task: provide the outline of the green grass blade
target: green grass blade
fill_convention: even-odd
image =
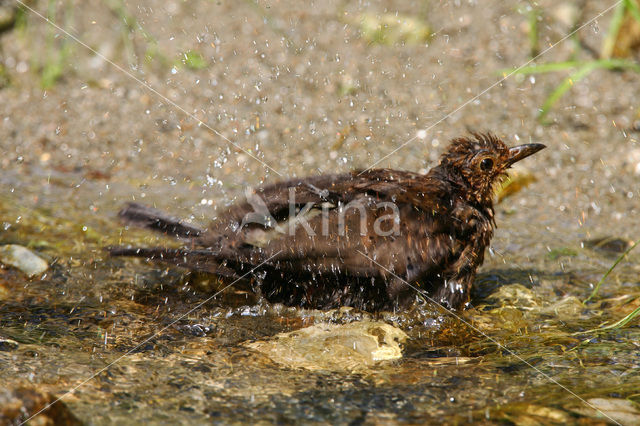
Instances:
[[[640,315],[640,307],[637,307],[636,309],[626,316],[620,320],[613,324],[603,327],[599,328],[602,330],[606,330],[622,328],[630,322],[636,317]]]
[[[565,62],[559,62],[528,66],[514,69],[512,68],[498,70],[498,74],[502,75],[509,74],[522,74],[526,75],[531,74],[536,74],[553,72],[562,71],[578,67],[584,65],[584,62],[574,61],[567,61]]]
[[[522,74],[526,75],[533,74],[538,74],[569,70],[575,68],[579,68],[587,65],[592,64],[597,68],[614,69],[630,69],[636,72],[640,72],[640,64],[629,60],[612,58],[613,59],[603,59],[592,61],[571,61],[559,62],[536,65],[529,66],[515,69],[511,68],[498,70],[497,74],[503,75],[510,74]]]
[[[571,335],[577,335],[588,334],[617,329],[621,328],[625,326],[635,318],[640,316],[640,307],[637,308],[620,320],[612,324],[600,327],[595,329],[591,329],[579,332],[573,333]],[[588,341],[584,341],[579,346],[585,343],[588,343]]]
[[[625,0],[626,6],[628,10],[633,17],[634,19],[640,23],[640,8],[636,2],[637,1],[631,0]]]
[[[624,18],[625,12],[627,8],[627,1],[623,1],[618,4],[614,10],[613,16],[610,23],[609,30],[603,42],[601,50],[601,58],[607,59],[611,57],[615,44],[615,42]]]
[[[587,303],[589,301],[594,297],[595,297],[604,281],[617,265],[625,258],[628,253],[636,247],[640,242],[640,238],[623,253],[621,254],[609,269],[603,276],[598,283],[590,295],[587,299],[585,299],[583,303]]]
[[[532,58],[536,57],[539,53],[539,40],[538,19],[540,16],[540,10],[534,7],[533,6],[529,13],[528,19],[529,25],[529,35],[530,55]]]
[[[547,98],[542,106],[538,117],[541,122],[544,122],[545,117],[558,100],[578,81],[587,76],[593,70],[601,68],[612,70],[619,69],[629,69],[640,73],[640,65],[634,62],[622,59],[602,59],[600,60],[584,62],[581,67],[565,79]]]
[[[547,98],[541,108],[539,114],[538,118],[542,123],[550,110],[561,97],[577,82],[586,76],[597,67],[594,62],[588,62],[562,81],[562,82]]]
[[[579,331],[575,333],[571,333],[572,336],[578,336],[582,334],[587,334],[596,333],[600,331],[616,330],[623,327],[633,321],[636,317],[640,316],[640,305],[629,314],[620,320],[608,325],[603,326],[598,328],[593,328],[589,330]],[[576,346],[569,350],[571,351],[584,344],[589,343],[589,340],[585,340],[577,346]]]
[[[640,64],[629,60],[612,58],[613,59],[601,59],[594,62],[597,68],[602,68],[611,70],[622,69],[629,69],[636,72],[640,73]]]

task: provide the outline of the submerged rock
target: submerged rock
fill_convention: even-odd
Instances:
[[[618,255],[623,253],[634,245],[633,241],[625,238],[611,237],[603,237],[601,238],[591,239],[582,241],[584,247],[610,255]]]
[[[30,250],[22,246],[13,244],[9,244],[0,246],[0,262],[6,265],[14,267],[18,269],[30,277],[41,274],[48,269],[48,263]]]
[[[322,323],[288,333],[281,333],[266,341],[258,341],[244,344],[248,347],[264,354],[275,362],[291,368],[302,368],[310,370],[352,371],[359,371],[369,368],[379,361],[398,359],[402,357],[402,350],[400,345],[407,339],[407,335],[401,330],[383,322],[373,321],[360,321],[341,325]]]
[[[497,305],[517,307],[521,309],[528,308],[539,308],[543,303],[542,298],[539,296],[532,290],[520,284],[511,284],[500,287],[487,298],[490,301],[494,301]]]
[[[0,389],[0,424],[7,425],[21,424],[25,422],[33,416],[37,414],[31,422],[31,424],[44,425],[81,425],[80,421],[61,400],[56,401],[56,397],[48,393],[29,387],[21,387],[14,389]]]
[[[539,310],[540,314],[552,315],[561,320],[579,319],[585,310],[584,304],[575,296],[566,296],[550,304],[543,307]]]
[[[594,398],[587,400],[588,405],[585,404],[570,408],[573,412],[596,419],[602,420],[605,415],[611,423],[616,422],[622,425],[636,425],[640,424],[640,412],[633,402],[628,400],[616,398]]]

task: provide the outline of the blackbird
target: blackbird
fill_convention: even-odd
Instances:
[[[246,199],[227,208],[205,229],[181,221],[152,208],[135,203],[128,204],[119,214],[126,223],[166,233],[186,241],[182,249],[113,247],[108,250],[115,256],[137,256],[232,278],[246,277],[254,289],[270,302],[319,309],[350,306],[369,311],[392,310],[406,307],[415,300],[416,288],[449,309],[461,309],[467,304],[477,268],[483,263],[485,249],[493,236],[495,225],[493,199],[496,186],[506,175],[507,169],[514,163],[544,148],[543,144],[527,144],[509,148],[492,133],[473,133],[466,137],[453,139],[437,165],[425,174],[386,169],[376,169],[340,174],[330,174],[285,181],[247,191]]]

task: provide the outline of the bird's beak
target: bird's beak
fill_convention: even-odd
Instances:
[[[507,162],[509,166],[541,150],[546,147],[544,144],[532,143],[534,144],[526,144],[513,147],[509,148],[509,156]]]

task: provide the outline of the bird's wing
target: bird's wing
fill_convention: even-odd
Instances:
[[[284,275],[317,274],[341,277],[383,278],[388,284],[387,292],[392,296],[411,290],[403,281],[413,282],[422,277],[443,277],[445,267],[458,257],[462,249],[458,240],[452,237],[450,204],[447,199],[448,190],[443,181],[416,174],[382,169],[358,174],[330,175],[284,182],[257,189],[259,204],[255,198],[236,204],[218,218],[217,224],[204,231],[187,227],[183,223],[154,211],[133,206],[125,216],[132,222],[141,222],[147,227],[192,239],[190,246],[179,249],[134,249],[112,248],[111,254],[141,256],[186,267],[235,277],[255,266],[262,265],[272,271],[281,271]],[[267,215],[273,223],[260,222]],[[291,187],[296,200],[290,203]]]
[[[247,227],[224,236],[208,232],[199,237],[199,245],[212,247],[222,259],[255,266],[268,258],[270,264],[282,270],[305,271],[312,273],[376,277],[397,275],[410,281],[426,272],[438,273],[444,261],[454,256],[456,248],[447,231],[444,215],[432,212],[427,213],[406,202],[393,204],[397,210],[384,203],[393,193],[380,190],[380,186],[389,182],[371,184],[378,189],[372,193],[360,190],[348,203],[313,203],[306,206],[286,221],[278,221],[275,227]]]
[[[374,169],[369,171],[329,175],[321,175],[313,177],[285,181],[246,191],[246,199],[234,204],[220,214],[209,227],[209,236],[216,234],[222,235],[231,231],[235,232],[243,226],[255,227],[259,225],[268,227],[291,216],[291,212],[309,205],[317,206],[346,204],[363,194],[373,195],[378,201],[404,202],[418,205],[425,204],[425,199],[420,194],[419,188],[425,184],[427,177],[416,173],[386,169]],[[429,180],[430,186],[443,186],[439,180]],[[439,188],[440,192],[445,192],[447,188]],[[202,244],[207,244],[206,237]]]

